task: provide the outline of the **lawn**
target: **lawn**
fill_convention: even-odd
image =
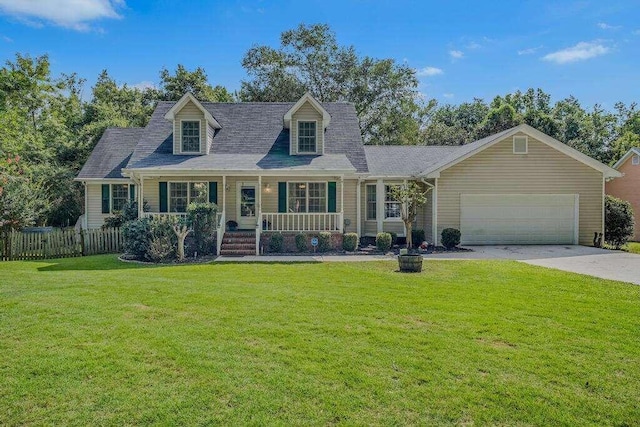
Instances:
[[[627,243],[624,249],[627,251],[631,253],[640,254],[640,243],[638,242],[631,242]]]
[[[0,425],[245,424],[331,424],[360,425],[383,424],[632,425],[640,421],[640,287],[505,261],[430,261],[421,275],[398,274],[394,263],[264,264],[233,264],[161,267],[143,267],[120,263],[112,255],[50,261],[0,262]]]

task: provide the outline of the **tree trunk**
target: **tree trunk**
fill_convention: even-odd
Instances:
[[[185,225],[182,226],[178,225],[174,225],[173,228],[175,235],[176,233],[178,246],[177,249],[177,257],[178,261],[184,261],[185,257],[184,243],[187,235],[188,235],[189,231],[188,227]]]
[[[413,244],[412,239],[412,222],[407,222],[405,223],[406,235],[407,249],[411,249]]]

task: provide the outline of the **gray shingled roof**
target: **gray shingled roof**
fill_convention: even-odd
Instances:
[[[121,169],[126,166],[135,148],[143,133],[144,128],[107,128],[93,150],[91,154],[78,175],[78,179],[103,178],[124,178],[121,174]]]
[[[365,146],[365,151],[369,172],[374,176],[417,176],[432,165],[447,157],[451,154],[460,150],[461,146]]]
[[[145,168],[149,167],[171,169],[183,168],[188,169],[262,170],[276,169],[327,170],[355,170],[359,172],[367,172],[367,167],[358,120],[354,106],[348,103],[323,103],[322,105],[332,117],[331,123],[325,132],[325,156],[289,156],[288,145],[289,131],[283,128],[283,116],[295,103],[201,103],[223,127],[215,133],[209,156],[173,156],[172,151],[172,123],[163,117],[175,102],[160,102],[156,108],[145,131],[128,163],[127,168]]]

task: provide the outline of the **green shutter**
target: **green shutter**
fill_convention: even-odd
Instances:
[[[328,182],[328,212],[337,212],[336,193],[336,182]]]
[[[217,182],[209,182],[209,202],[212,203],[217,204],[218,202],[217,187]]]
[[[286,213],[287,201],[287,186],[286,182],[279,182],[278,185],[278,212],[281,213]]]
[[[130,184],[129,187],[129,196],[131,201],[135,201],[135,186],[134,184]]]
[[[102,184],[102,214],[106,214],[110,213],[110,185],[108,184]]]
[[[167,182],[159,182],[159,211],[162,212],[167,212],[168,210],[168,199]]]

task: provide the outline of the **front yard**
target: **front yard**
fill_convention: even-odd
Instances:
[[[420,275],[397,274],[395,263],[269,264],[236,264],[147,267],[119,263],[113,255],[39,262],[2,262],[0,270],[0,425],[190,424],[443,424],[632,425],[640,421],[640,335],[640,287],[530,266],[510,261],[429,261]]]

